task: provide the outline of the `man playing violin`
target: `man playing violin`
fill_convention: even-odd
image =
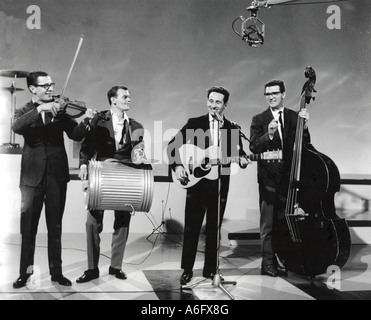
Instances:
[[[272,277],[276,277],[287,272],[278,262],[272,244],[272,239],[277,212],[277,192],[282,182],[283,175],[288,172],[290,167],[296,130],[298,113],[283,106],[286,95],[284,82],[280,80],[272,80],[265,84],[265,88],[264,95],[269,107],[263,112],[253,117],[250,129],[250,149],[253,153],[258,154],[270,150],[276,150],[281,149],[283,152],[283,162],[258,162],[259,203],[261,216],[260,221],[261,246],[262,254],[262,275],[267,275]],[[309,115],[307,109],[302,109],[299,113],[299,117],[305,119],[304,142],[310,143],[310,135],[307,126]]]
[[[45,203],[45,212],[48,231],[48,248],[49,268],[52,281],[64,286],[71,286],[71,281],[64,277],[62,272],[61,245],[62,219],[65,206],[67,185],[70,179],[68,161],[64,143],[64,131],[71,140],[81,141],[84,137],[88,130],[90,116],[86,118],[79,124],[73,119],[67,115],[58,113],[60,106],[52,99],[52,93],[55,84],[47,73],[38,71],[28,73],[27,80],[27,86],[32,95],[31,101],[24,106],[16,110],[12,128],[14,132],[24,136],[24,145],[21,166],[20,188],[21,192],[21,229],[22,239],[20,265],[20,277],[12,284],[15,289],[24,287],[33,272],[35,245],[37,230],[42,208]]]
[[[144,129],[142,125],[133,119],[128,117],[127,113],[130,109],[131,98],[128,88],[124,86],[114,86],[108,91],[107,95],[110,106],[110,110],[101,111],[101,116],[95,116],[92,121],[92,129],[83,141],[80,152],[80,172],[79,177],[86,182],[87,176],[87,166],[90,160],[94,158],[98,161],[104,161],[108,159],[114,159],[123,161],[136,162],[131,155],[137,152],[143,154],[143,143]],[[88,211],[86,224],[87,242],[88,268],[81,277],[76,280],[77,283],[85,283],[98,278],[100,274],[98,266],[100,254],[100,234],[103,229],[103,221],[104,211],[100,210]],[[114,212],[115,216],[112,239],[112,249],[111,264],[108,271],[110,275],[112,275],[121,280],[127,279],[127,275],[121,270],[126,244],[128,238],[131,212],[124,209]]]

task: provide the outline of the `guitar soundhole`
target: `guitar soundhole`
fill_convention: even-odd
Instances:
[[[210,165],[210,158],[206,157],[207,158],[204,158],[201,164],[201,168],[206,171],[207,170],[211,169],[210,168],[209,163]]]
[[[202,178],[206,176],[211,170],[210,165],[209,167],[210,159],[211,158],[204,158],[200,166],[194,169],[194,177],[197,178]]]

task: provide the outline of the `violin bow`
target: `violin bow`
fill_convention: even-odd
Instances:
[[[65,90],[66,90],[68,83],[72,73],[72,71],[74,67],[76,61],[84,39],[84,35],[82,34],[80,38],[76,52],[72,63],[67,76],[66,80],[62,89],[61,96],[61,98],[63,98]]]
[[[62,100],[68,84],[70,78],[76,61],[84,39],[84,35],[82,34],[79,41],[76,52],[70,68],[65,82],[60,96],[60,101],[63,101]],[[51,121],[53,122],[54,120],[54,116]],[[59,101],[59,104],[60,106],[60,102]]]
[[[79,41],[75,54],[75,55],[68,73],[66,80],[62,89],[60,97],[60,101],[62,101],[65,92],[70,78],[75,64],[80,50],[84,39],[84,35],[82,34]],[[97,112],[98,116],[102,118],[103,119],[107,120],[110,118],[105,115],[101,113]],[[52,122],[54,119],[53,117]]]

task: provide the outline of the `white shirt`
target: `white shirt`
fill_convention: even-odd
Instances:
[[[284,107],[280,108],[282,109],[277,109],[273,110],[271,107],[271,110],[272,114],[275,120],[277,120],[278,124],[278,129],[279,135],[281,139],[281,141],[283,141],[283,137],[282,134],[283,128],[281,128],[281,125],[279,121],[279,113],[281,110],[282,114],[282,123],[284,123]]]
[[[129,119],[126,113],[124,111],[122,115],[123,116],[120,116],[111,110],[112,121],[114,132],[116,144],[116,149],[120,148],[119,147],[119,143],[122,137],[122,133],[124,122],[126,119],[129,124]]]
[[[221,134],[220,129],[223,125],[223,123],[221,123],[216,119],[209,113],[209,118],[210,132],[212,140],[212,144],[214,145],[218,145],[218,134],[219,136],[219,142],[221,138]],[[219,134],[218,132],[219,129]]]

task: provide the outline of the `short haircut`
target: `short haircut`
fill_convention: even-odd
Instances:
[[[224,95],[224,99],[223,99],[225,104],[228,103],[230,95],[229,91],[223,87],[217,87],[215,86],[211,88],[207,91],[207,98],[209,98],[209,97],[212,92],[216,92]]]
[[[278,86],[280,87],[280,92],[283,93],[285,92],[285,83],[281,80],[280,80],[275,79],[271,80],[265,84],[264,92],[265,94],[265,90],[267,87]]]
[[[110,106],[112,102],[111,103],[111,98],[113,97],[117,97],[117,93],[119,89],[121,89],[127,91],[128,89],[127,87],[123,86],[115,86],[113,87],[108,91],[107,96]]]
[[[49,76],[49,74],[45,72],[41,71],[33,71],[29,73],[28,72],[27,79],[27,86],[28,88],[32,85],[36,86],[38,83],[38,78],[41,77],[45,77]]]

